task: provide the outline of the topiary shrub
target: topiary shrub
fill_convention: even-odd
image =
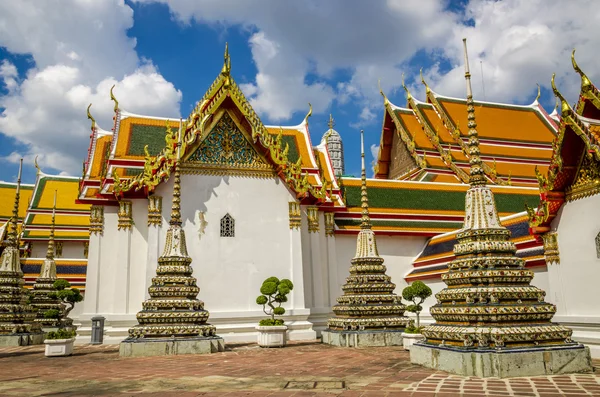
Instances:
[[[63,318],[67,318],[69,313],[74,307],[75,303],[81,302],[83,298],[78,288],[71,288],[70,284],[67,280],[61,279],[57,279],[53,284],[56,291],[48,295],[54,299],[58,298],[67,306],[63,314]]]
[[[410,285],[404,288],[402,292],[402,297],[406,300],[412,302],[413,304],[407,306],[407,310],[416,314],[417,320],[415,329],[416,331],[411,333],[418,333],[420,330],[420,313],[423,308],[421,305],[428,297],[432,295],[432,291],[427,285],[420,281],[415,281]]]
[[[256,303],[263,306],[263,312],[271,317],[270,319],[265,319],[260,321],[259,325],[264,326],[270,326],[283,325],[284,321],[281,319],[275,319],[275,315],[282,315],[285,313],[285,309],[281,305],[282,303],[287,302],[287,296],[293,289],[293,284],[290,280],[286,279],[279,280],[277,277],[268,277],[263,283],[260,289],[261,295],[256,298]]]

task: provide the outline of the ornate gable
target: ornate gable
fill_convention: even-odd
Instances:
[[[274,167],[259,154],[249,139],[243,132],[241,128],[228,111],[224,111],[211,130],[201,142],[199,146],[188,156],[183,166],[184,170],[196,173],[229,174],[274,175]]]

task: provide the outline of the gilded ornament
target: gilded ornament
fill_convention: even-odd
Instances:
[[[543,242],[544,252],[545,257],[548,264],[560,264],[559,249],[557,239],[557,232],[549,232],[542,235]]]
[[[325,233],[327,237],[333,237],[335,234],[335,226],[334,215],[336,215],[332,212],[326,212],[324,213],[325,223]]]
[[[296,202],[289,202],[289,225],[290,229],[299,229],[301,226],[301,212],[300,203]]]
[[[133,225],[132,208],[132,202],[129,200],[119,200],[118,223],[118,230],[131,230]]]
[[[308,229],[310,233],[318,233],[319,231],[319,214],[318,207],[314,206],[308,206],[307,209]]]
[[[162,197],[153,195],[148,197],[148,226],[154,225],[155,226],[162,226]]]
[[[63,247],[63,242],[59,241],[55,242],[55,256],[58,258],[62,257]]]
[[[84,250],[83,252],[84,258],[86,258],[87,260],[89,253],[89,241],[85,241],[83,245],[84,246]]]
[[[92,205],[90,209],[90,232],[93,234],[98,234],[102,235],[104,227],[104,207],[100,205]]]

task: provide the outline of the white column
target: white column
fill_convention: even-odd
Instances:
[[[307,307],[305,299],[305,287],[303,269],[303,265],[301,232],[299,228],[290,229],[290,272],[294,287],[290,295],[291,299],[290,306],[294,309],[303,309]]]
[[[114,231],[117,235],[117,243],[115,247],[117,260],[116,267],[113,276],[113,314],[128,314],[129,291],[130,265],[131,237],[131,229],[122,230]]]
[[[329,304],[332,308],[336,303],[336,299],[340,296],[341,292],[339,288],[337,270],[337,254],[336,249],[335,236],[326,236],[327,244],[327,263],[329,286]]]
[[[85,298],[83,302],[84,310],[83,309],[84,316],[92,316],[98,313],[99,288],[100,274],[100,270],[102,247],[102,235],[94,233],[91,233],[89,238],[88,259],[86,273]]]

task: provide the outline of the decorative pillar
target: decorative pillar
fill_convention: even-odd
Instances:
[[[133,224],[132,209],[132,202],[128,200],[119,201],[118,222],[118,230],[131,230]]]
[[[162,197],[153,195],[148,197],[148,226],[162,226]]]
[[[318,207],[314,206],[309,206],[308,208],[307,206],[307,211],[308,227],[309,233],[318,233],[319,231],[319,214]]]
[[[131,246],[133,219],[132,212],[132,202],[128,200],[119,201],[117,232],[117,239],[116,248],[118,261],[116,269],[114,273],[114,289],[112,301],[114,305],[114,313],[120,313],[124,314],[129,313],[128,309],[129,295],[131,255]]]
[[[297,202],[289,202],[289,223],[290,229],[299,229],[301,226],[301,213],[300,204]]]
[[[334,236],[335,229],[334,214],[333,212],[326,212],[325,214],[324,212],[325,222],[325,233],[327,237],[331,237]]]

